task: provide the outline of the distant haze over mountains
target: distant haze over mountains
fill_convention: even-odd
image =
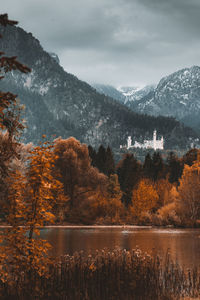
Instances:
[[[36,38],[19,27],[0,27],[0,33],[4,37],[0,41],[0,50],[11,56],[17,56],[21,62],[31,67],[32,71],[29,75],[17,72],[13,72],[7,75],[4,80],[1,80],[0,89],[4,91],[10,91],[19,95],[21,103],[25,104],[26,108],[24,116],[27,121],[27,128],[23,135],[26,142],[30,141],[37,143],[41,138],[42,134],[46,134],[48,138],[52,138],[52,135],[66,137],[73,136],[81,141],[94,146],[99,146],[100,144],[109,145],[118,149],[121,144],[125,144],[128,136],[131,136],[138,141],[151,138],[153,130],[157,129],[159,136],[164,135],[166,148],[188,148],[191,142],[197,138],[197,134],[192,129],[185,127],[173,118],[148,116],[132,111],[122,103],[142,103],[144,96],[154,92],[154,88],[149,87],[130,95],[131,99],[136,99],[129,101],[126,95],[116,89],[108,88],[110,94],[112,93],[112,98],[99,93],[91,86],[65,71],[59,64],[58,57],[54,54],[45,52]],[[111,99],[118,97],[118,101]],[[125,89],[124,93],[128,93]]]

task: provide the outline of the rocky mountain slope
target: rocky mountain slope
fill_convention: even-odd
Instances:
[[[172,74],[161,79],[155,90],[150,92],[149,94],[142,98],[137,102],[133,102],[131,106],[128,106],[132,109],[137,112],[150,114],[156,116],[160,115],[167,116],[172,116],[190,126],[199,130],[200,130],[200,120],[199,116],[200,112],[200,67],[194,65],[193,67],[180,70]]]
[[[119,90],[125,98],[125,100],[124,102],[126,105],[127,106],[131,108],[131,107],[133,103],[140,100],[148,94],[153,91],[154,91],[156,86],[154,85],[148,85],[141,88],[141,87],[123,87],[118,88],[118,92]]]
[[[0,50],[11,56],[17,56],[20,61],[32,68],[32,72],[27,75],[16,72],[9,73],[0,84],[0,89],[6,91],[10,91],[19,95],[21,103],[25,104],[26,108],[24,116],[27,121],[27,128],[23,135],[26,142],[31,141],[37,143],[41,138],[42,134],[46,134],[50,138],[52,135],[66,137],[73,136],[83,142],[96,146],[102,143],[118,148],[120,144],[124,144],[129,135],[138,139],[151,138],[153,129],[157,128],[159,134],[164,136],[167,148],[180,147],[187,147],[192,139],[196,138],[195,134],[190,128],[186,128],[174,119],[170,118],[156,117],[141,115],[133,112],[123,105],[113,99],[99,93],[85,82],[79,80],[74,76],[66,72],[59,64],[55,56],[44,51],[37,39],[31,34],[18,27],[0,27],[0,33],[4,37],[0,41]]]

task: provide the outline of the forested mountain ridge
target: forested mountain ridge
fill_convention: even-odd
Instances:
[[[182,122],[186,125],[200,131],[200,122],[199,118],[200,106],[200,66],[193,66],[193,67],[181,69],[161,79],[157,86],[153,85],[146,86],[142,89],[134,87],[121,87],[120,89],[116,90],[119,94],[116,98],[116,92],[112,91],[112,97],[118,100],[121,92],[121,97],[124,97],[122,102],[132,110],[139,113],[144,113],[155,116],[161,115],[164,116],[171,116]],[[109,91],[104,84],[99,91],[107,95]],[[96,85],[98,90],[98,85]]]
[[[24,134],[25,142],[32,141],[36,143],[44,133],[49,137],[53,135],[65,137],[74,136],[82,142],[96,146],[100,144],[109,144],[113,147],[118,147],[126,142],[127,136],[131,135],[137,139],[141,138],[151,138],[152,132],[155,128],[158,130],[159,134],[164,136],[166,142],[165,146],[169,148],[177,147],[186,148],[190,143],[189,138],[193,139],[197,137],[191,129],[185,127],[172,118],[155,117],[138,114],[131,111],[125,106],[106,96],[98,93],[91,86],[72,75],[66,72],[50,54],[44,51],[39,42],[31,33],[28,33],[19,27],[10,27],[0,28],[0,33],[4,37],[0,41],[0,50],[11,56],[17,56],[21,62],[29,66],[33,70],[29,75],[21,74],[16,71],[6,75],[5,79],[1,80],[0,89],[6,91],[8,90],[19,95],[21,103],[25,104],[26,108],[24,116],[27,121],[27,128]]]
[[[200,131],[200,122],[199,118],[200,108],[200,66],[194,66],[190,68],[185,68],[173,73],[168,76],[162,78],[156,88],[147,95],[146,95],[137,102],[132,102],[130,108],[137,112],[150,114],[155,116],[159,115],[168,116],[172,116],[181,121],[187,125],[192,127]]]

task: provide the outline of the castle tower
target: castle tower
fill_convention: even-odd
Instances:
[[[153,149],[156,150],[157,149],[157,145],[156,141],[157,137],[157,132],[158,131],[154,130],[153,135]]]
[[[158,131],[154,130],[153,135],[153,141],[156,141],[157,137],[157,132]]]
[[[164,139],[162,135],[161,140],[161,148],[163,151],[164,147]]]
[[[128,136],[127,143],[127,148],[128,150],[131,146],[132,142],[131,136]]]

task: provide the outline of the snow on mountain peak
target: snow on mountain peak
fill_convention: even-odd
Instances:
[[[200,123],[199,119],[200,107],[200,66],[192,66],[192,67],[179,70],[167,76],[162,78],[157,86],[154,93],[142,98],[139,102],[134,102],[131,108],[136,111],[141,113],[145,113],[153,115],[173,116],[174,117],[188,125],[194,128],[199,129]]]
[[[123,87],[123,86],[118,88],[118,89],[125,97],[125,104],[131,103],[131,102],[140,100],[142,98],[148,94],[151,91],[155,89],[155,85],[146,85],[148,86],[144,86],[128,87]]]

